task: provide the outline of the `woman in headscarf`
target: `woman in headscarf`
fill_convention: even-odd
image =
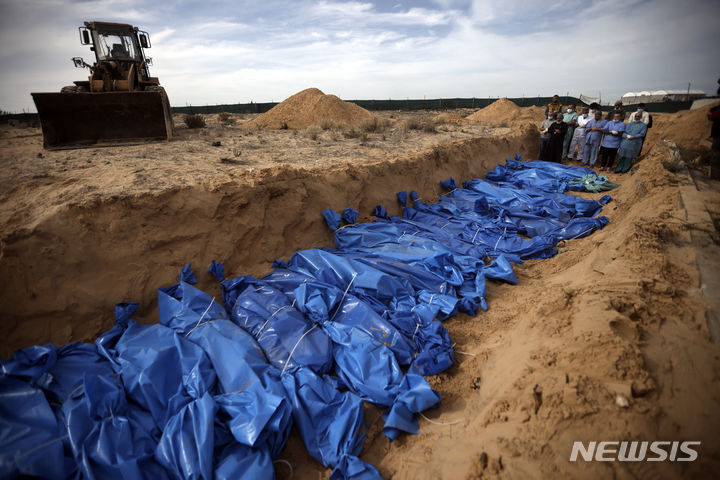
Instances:
[[[619,158],[617,167],[614,173],[625,173],[630,169],[633,159],[638,156],[642,147],[643,139],[647,132],[647,127],[642,120],[642,112],[637,111],[632,117],[631,121],[627,124],[619,150]]]

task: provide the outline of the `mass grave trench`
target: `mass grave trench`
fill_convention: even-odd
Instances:
[[[339,210],[352,206],[360,211],[360,221],[369,221],[375,205],[383,205],[392,216],[402,213],[395,196],[398,191],[416,190],[423,201],[432,202],[443,192],[439,181],[452,176],[460,181],[483,176],[506,158],[520,152],[524,158],[535,158],[539,145],[537,130],[524,127],[501,137],[480,137],[437,146],[418,153],[364,162],[339,162],[330,168],[311,170],[282,165],[253,172],[232,181],[208,182],[199,185],[63,205],[58,212],[29,229],[2,238],[0,257],[0,281],[4,286],[0,294],[0,334],[4,339],[0,356],[7,358],[17,349],[44,343],[66,344],[73,341],[91,341],[114,325],[113,306],[123,301],[140,303],[134,318],[143,323],[157,323],[157,289],[175,283],[182,266],[190,262],[198,275],[198,287],[220,300],[220,285],[206,270],[213,259],[225,264],[227,277],[246,274],[261,276],[269,272],[274,259],[287,258],[296,250],[333,245],[332,234],[320,214],[324,208]]]

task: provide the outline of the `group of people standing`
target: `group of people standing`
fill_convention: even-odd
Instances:
[[[541,147],[540,160],[559,162],[576,160],[593,168],[600,156],[600,172],[610,172],[615,164],[615,158],[619,157],[614,173],[625,173],[630,169],[633,160],[640,154],[648,128],[652,126],[652,118],[645,108],[645,104],[639,103],[636,112],[631,113],[627,123],[625,123],[626,114],[621,101],[617,101],[613,110],[604,118],[599,104],[593,102],[589,107],[582,107],[580,115],[576,111],[576,105],[570,104],[564,110],[557,94],[546,107],[546,118],[541,125]]]

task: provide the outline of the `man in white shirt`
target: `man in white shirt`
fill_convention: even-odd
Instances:
[[[650,121],[650,114],[645,110],[647,106],[643,103],[639,103],[637,107],[637,111],[630,115],[631,122],[633,118],[634,120],[634,113],[640,112],[642,115],[641,120],[646,126],[647,127]]]
[[[582,161],[583,160],[586,137],[586,125],[592,118],[589,114],[589,109],[586,107],[582,109],[582,113],[577,117],[577,125],[573,134],[572,140],[569,147],[568,156],[568,160],[575,160],[575,149],[577,146],[577,160]]]

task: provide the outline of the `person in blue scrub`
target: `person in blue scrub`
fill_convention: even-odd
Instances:
[[[642,147],[643,140],[647,132],[647,126],[642,120],[642,112],[638,111],[632,115],[631,119],[626,126],[625,131],[622,135],[622,142],[620,143],[618,164],[615,173],[626,173],[630,168],[634,159],[638,156]]]
[[[625,125],[622,120],[622,113],[616,111],[613,115],[613,120],[607,123],[603,131],[604,135],[601,144],[600,150],[601,166],[600,171],[610,172],[622,140],[622,136],[625,131]]]
[[[598,108],[594,113],[594,117],[586,125],[586,140],[584,148],[583,165],[590,165],[590,167],[594,167],[597,160],[599,150],[603,135],[603,131],[608,121],[602,118],[602,111]]]

